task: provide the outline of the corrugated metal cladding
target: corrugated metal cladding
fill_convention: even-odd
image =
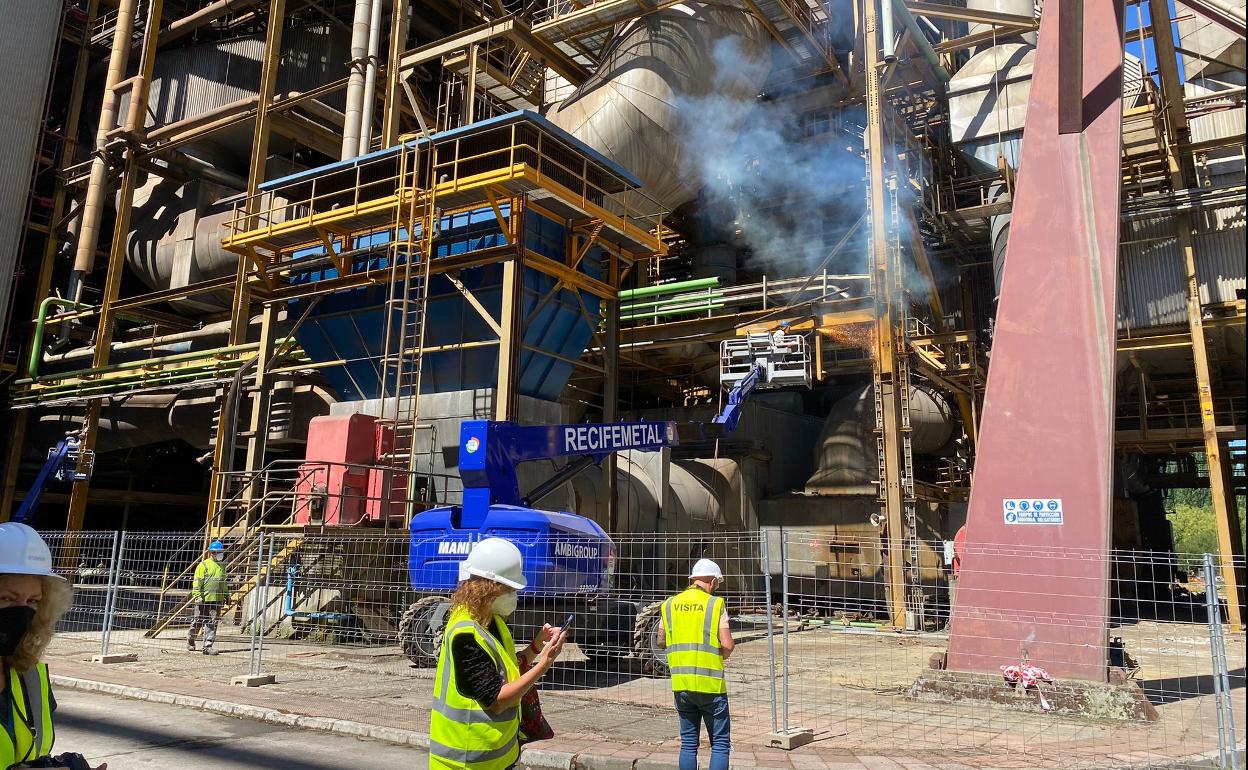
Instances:
[[[182,120],[257,94],[264,51],[264,38],[256,36],[162,53],[157,59],[150,100],[156,123],[166,123]],[[283,33],[283,51],[276,92],[306,91],[347,75],[346,61],[350,58],[349,42],[344,33],[290,29]]]
[[[1186,288],[1183,257],[1179,250],[1172,217],[1154,217],[1125,223],[1121,233],[1118,329],[1136,329],[1186,323]],[[1236,299],[1236,291],[1245,289],[1245,237],[1248,233],[1245,226],[1245,206],[1230,206],[1198,212],[1195,216],[1197,232],[1194,243],[1202,303],[1228,302]]]
[[[16,267],[20,240],[34,166],[62,6],[59,2],[20,0],[0,0],[0,18],[21,22],[0,25],[0,72],[5,72],[4,98],[0,100],[0,193],[0,331],[9,312],[9,300]]]

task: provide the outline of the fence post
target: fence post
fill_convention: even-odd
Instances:
[[[1204,569],[1207,618],[1209,631],[1215,701],[1217,711],[1219,766],[1225,770],[1233,770],[1236,766],[1236,738],[1224,633],[1216,581],[1218,573],[1213,555],[1206,552],[1204,556]]]
[[[256,535],[257,555],[256,570],[251,591],[253,606],[249,627],[249,665],[247,674],[232,678],[232,684],[254,687],[273,683],[276,679],[271,675],[260,674],[260,661],[262,653],[262,634],[263,613],[267,597],[266,544],[270,542],[271,533],[267,534],[261,531]],[[263,590],[266,594],[263,598],[259,595]]]
[[[261,676],[264,647],[265,630],[267,623],[265,614],[270,603],[270,578],[274,567],[273,560],[275,533],[268,533],[267,559],[265,565],[262,597],[259,601],[258,615],[259,619],[259,625],[256,631],[258,639],[256,658],[256,668],[254,675]]]
[[[772,603],[771,568],[769,548],[768,530],[764,529],[760,531],[763,559],[763,568],[767,633],[770,692],[770,703],[771,729],[773,733],[778,732],[777,697],[775,678],[775,664],[774,631]]]
[[[101,633],[101,653],[91,658],[94,663],[107,664],[137,661],[138,655],[133,653],[125,654],[110,654],[109,649],[111,638],[111,632],[116,612],[118,595],[120,591],[120,576],[124,562],[127,535],[125,531],[114,531],[113,547],[110,559],[109,575],[106,589],[104,617]]]
[[[783,711],[783,732],[787,734],[789,730],[789,599],[788,560],[788,540],[787,535],[783,529],[780,533],[781,537],[782,595],[782,673]]]
[[[118,550],[121,545],[121,531],[114,531],[110,551],[110,558],[106,586],[106,591],[104,607],[104,614],[101,631],[101,640],[100,657],[102,658],[108,655],[110,637],[117,586],[119,582],[120,562],[118,555]]]
[[[781,544],[782,598],[782,701],[782,729],[778,732],[773,732],[769,737],[770,746],[791,750],[814,741],[813,730],[791,728],[789,713],[789,681],[790,677],[789,664],[789,555],[787,534],[782,527],[779,532]]]

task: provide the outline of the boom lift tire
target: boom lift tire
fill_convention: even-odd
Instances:
[[[669,670],[666,660],[666,653],[661,644],[663,637],[661,614],[662,602],[654,602],[644,607],[638,612],[634,628],[633,645],[635,654],[641,659],[644,673],[656,676],[667,676]]]
[[[440,605],[448,601],[447,597],[439,596],[425,596],[410,605],[404,613],[399,625],[399,640],[403,654],[417,667],[433,667],[436,663],[442,638],[442,625],[435,629],[432,624]]]

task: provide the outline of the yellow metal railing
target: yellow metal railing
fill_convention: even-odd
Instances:
[[[392,230],[414,195],[451,196],[442,214],[480,206],[489,200],[489,193],[518,180],[549,191],[566,204],[604,222],[606,226],[655,252],[662,252],[663,208],[643,195],[627,177],[530,122],[515,122],[433,139],[432,156],[426,148],[414,153],[388,154],[291,183],[236,202],[223,246],[239,253],[261,248],[275,253],[269,267],[280,264],[286,254],[320,244],[329,247],[335,239]],[[426,163],[433,162],[433,189],[424,188],[410,181]],[[404,138],[404,145],[422,140]],[[417,155],[415,162],[402,159]]]

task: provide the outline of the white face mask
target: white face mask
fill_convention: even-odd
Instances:
[[[496,598],[493,602],[491,608],[493,613],[503,617],[507,617],[513,614],[517,608],[518,600],[517,592],[509,592]]]

